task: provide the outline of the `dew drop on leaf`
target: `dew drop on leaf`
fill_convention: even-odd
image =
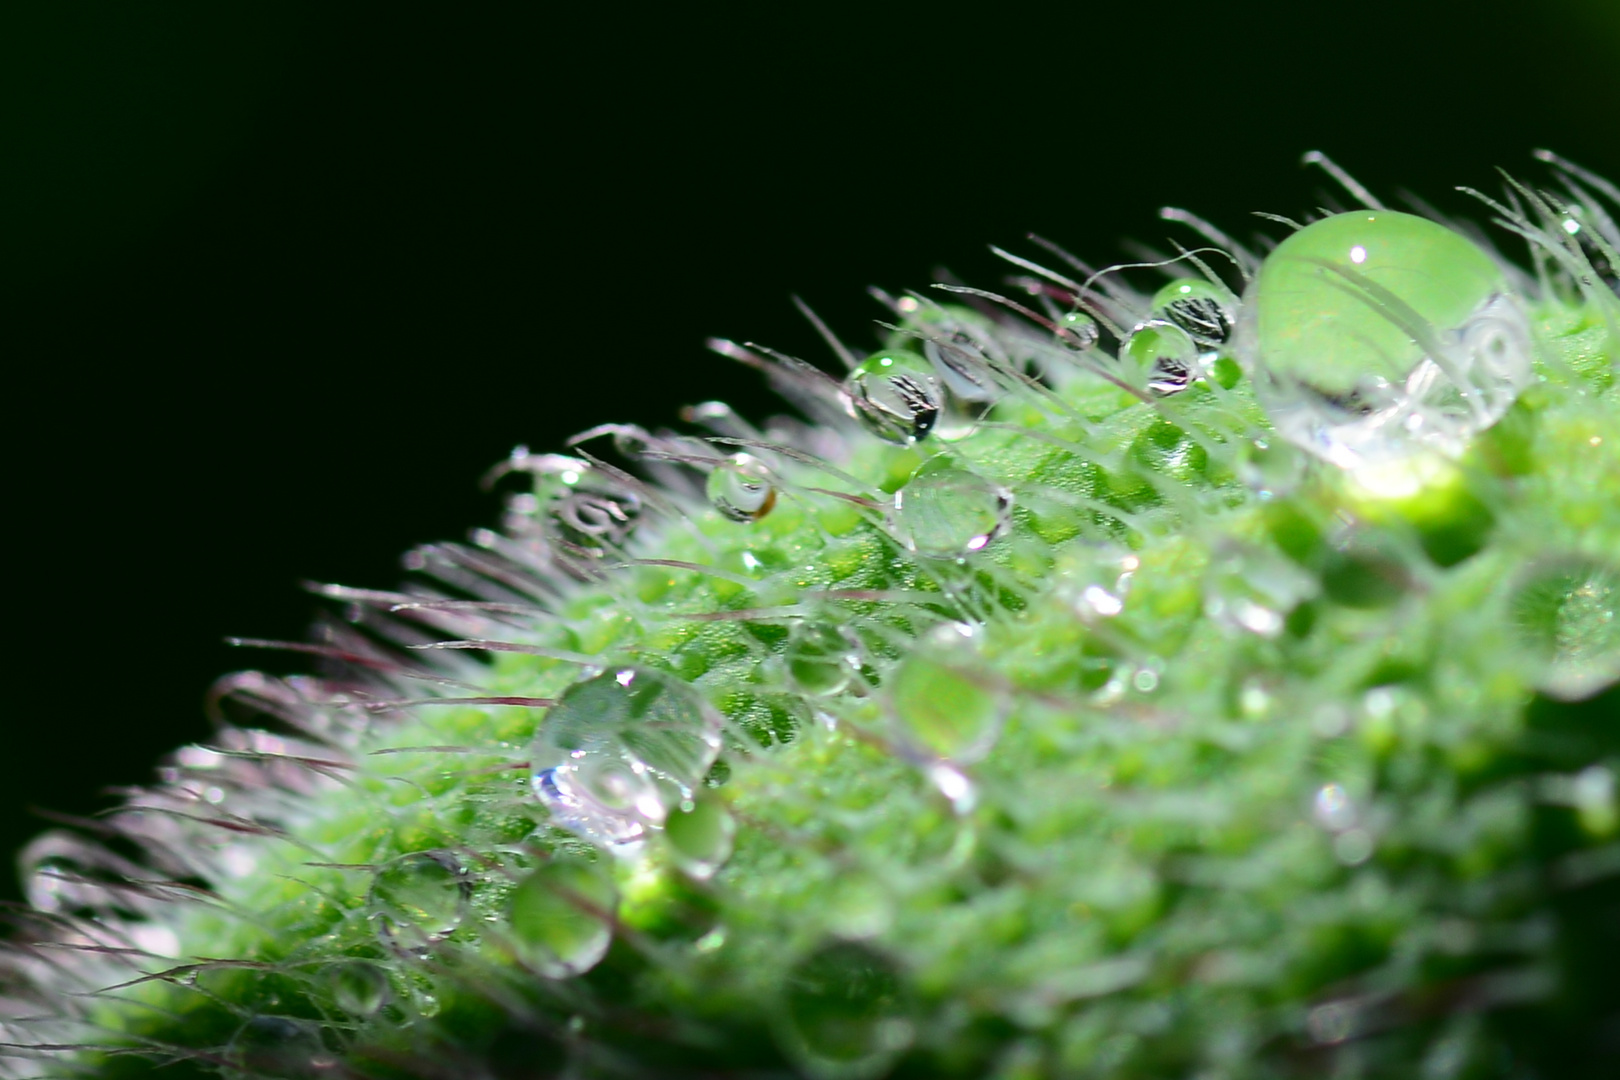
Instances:
[[[892,960],[865,945],[843,941],[822,947],[797,963],[789,973],[782,998],[788,1047],[812,1074],[824,1080],[861,1080],[882,1075],[910,1045],[915,1034],[901,973]]]
[[[1010,491],[972,472],[952,466],[946,458],[935,458],[921,466],[895,497],[895,520],[897,534],[911,551],[928,558],[960,559],[983,549],[1004,530],[1010,517],[1012,498]]]
[[[707,480],[706,493],[711,503],[721,515],[732,521],[743,523],[757,521],[771,512],[777,500],[777,493],[763,464],[751,455],[740,453],[732,456],[714,468]]]
[[[784,658],[790,678],[802,692],[816,696],[830,696],[842,692],[849,684],[859,665],[858,643],[838,627],[821,623],[801,623],[793,628],[784,651]]]
[[[1233,297],[1204,279],[1184,278],[1170,282],[1152,298],[1153,318],[1170,322],[1186,333],[1193,341],[1205,347],[1212,348],[1225,344],[1231,333],[1233,324]]]
[[[1121,358],[1126,368],[1126,380],[1159,396],[1168,396],[1185,390],[1201,372],[1197,345],[1187,333],[1171,321],[1154,319],[1141,324],[1134,328],[1121,351]]]
[[[665,822],[665,835],[675,862],[679,868],[694,878],[705,880],[713,875],[730,857],[736,830],[736,822],[723,801],[711,795],[701,795],[671,812]]]
[[[521,960],[549,978],[563,978],[583,973],[596,965],[606,953],[612,941],[612,922],[618,902],[617,890],[605,869],[584,860],[556,857],[539,867],[516,887],[508,902],[507,917],[513,944]]]
[[[661,827],[671,808],[692,797],[719,754],[721,717],[697,692],[673,676],[646,667],[624,666],[572,685],[542,720],[531,746],[532,790],[558,824],[597,844],[627,843],[641,837],[644,826]]]
[[[915,755],[929,759],[968,763],[983,757],[998,736],[1007,704],[1005,693],[993,681],[978,653],[979,631],[965,624],[947,623],[933,629],[902,660],[885,684],[885,700],[895,722],[898,741]]]
[[[368,1018],[379,1012],[392,995],[386,971],[379,965],[368,960],[349,960],[337,964],[328,969],[325,976],[333,1001],[340,1010],[358,1018]]]
[[[904,350],[885,350],[868,358],[852,371],[845,383],[848,412],[872,434],[895,445],[908,446],[927,437],[932,431],[943,407],[943,388],[932,366],[925,358]]]
[[[1526,319],[1497,264],[1475,244],[1439,224],[1408,214],[1381,210],[1338,214],[1313,223],[1289,236],[1265,259],[1240,322],[1239,349],[1258,377],[1256,389],[1276,428],[1285,438],[1346,469],[1405,458],[1424,448],[1457,454],[1470,436],[1498,421],[1530,377],[1530,345]]]
[[[448,936],[461,923],[472,886],[455,853],[436,850],[410,853],[388,862],[377,870],[370,889],[369,906],[377,919],[381,936],[390,943],[413,947]]]
[[[1532,679],[1541,690],[1561,700],[1582,700],[1595,694],[1620,677],[1620,570],[1589,558],[1575,558],[1535,568],[1517,586],[1510,601],[1510,616],[1532,667]]]

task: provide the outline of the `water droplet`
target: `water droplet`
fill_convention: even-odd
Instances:
[[[1072,351],[1085,351],[1095,347],[1100,337],[1100,331],[1095,320],[1083,312],[1070,312],[1057,320],[1057,339],[1060,345]]]
[[[1266,259],[1240,321],[1239,347],[1259,377],[1256,389],[1279,432],[1291,441],[1346,469],[1406,457],[1425,447],[1454,455],[1471,435],[1499,419],[1531,376],[1529,336],[1525,316],[1495,262],[1471,242],[1432,221],[1392,211],[1358,211],[1325,218],[1292,234]]]
[[[842,629],[828,624],[800,623],[793,628],[785,648],[784,657],[791,680],[803,693],[819,696],[830,696],[844,691],[859,668],[859,644]]]
[[[1240,446],[1236,466],[1237,474],[1244,484],[1256,492],[1262,500],[1285,497],[1295,490],[1304,475],[1306,462],[1304,456],[1290,444],[1279,440],[1257,439]]]
[[[1204,610],[1209,617],[1232,628],[1266,637],[1275,637],[1283,630],[1286,617],[1302,601],[1314,595],[1318,586],[1316,578],[1278,553],[1268,549],[1234,546],[1217,551],[1206,573],[1204,585]]]
[[[1169,321],[1181,329],[1195,342],[1205,347],[1214,348],[1224,344],[1230,336],[1233,326],[1234,296],[1204,279],[1185,278],[1170,282],[1153,297],[1152,304],[1155,318]]]
[[[908,446],[927,437],[933,429],[942,408],[943,389],[932,365],[925,358],[903,350],[887,350],[871,356],[851,372],[845,384],[848,412],[875,436],[896,445]]]
[[[896,531],[909,549],[925,557],[959,559],[983,549],[1007,526],[1013,498],[1008,490],[972,472],[952,466],[948,460],[940,456],[923,464],[895,496]]]
[[[715,467],[709,475],[706,486],[707,496],[717,511],[730,520],[742,523],[757,521],[771,512],[777,500],[777,493],[762,462],[747,453],[737,453]]]
[[[618,894],[611,877],[601,866],[582,860],[557,856],[541,866],[519,884],[510,897],[507,912],[512,939],[520,959],[548,978],[565,978],[588,971],[604,957],[612,941],[612,923],[618,904]]]
[[[327,969],[325,976],[334,1002],[339,1009],[357,1018],[368,1018],[379,1012],[391,997],[391,989],[386,972],[380,965],[366,960],[351,960],[339,963]]]
[[[668,816],[665,823],[665,834],[677,866],[692,877],[706,881],[730,858],[736,830],[735,820],[721,799],[710,796],[690,800]]]
[[[930,339],[923,342],[924,354],[933,366],[935,373],[948,391],[963,402],[983,403],[995,400],[1000,394],[984,345],[966,330],[954,328],[938,340]]]
[[[1354,806],[1341,784],[1330,783],[1320,787],[1313,800],[1313,813],[1319,824],[1332,831],[1337,832],[1350,828],[1356,823],[1357,814]]]
[[[861,944],[841,942],[822,947],[795,965],[788,977],[783,996],[786,1041],[789,1049],[813,1075],[824,1080],[861,1080],[882,1075],[911,1043],[915,1032],[900,970],[889,958]]]
[[[1591,696],[1620,678],[1620,570],[1591,558],[1574,558],[1553,562],[1533,570],[1519,583],[1510,600],[1510,614],[1526,653],[1536,685],[1551,696],[1565,700],[1580,700]]]
[[[1136,325],[1121,351],[1121,358],[1126,365],[1126,380],[1159,396],[1168,396],[1185,390],[1201,371],[1197,347],[1192,338],[1178,326],[1168,321],[1155,319]]]
[[[371,885],[368,904],[378,921],[379,935],[390,944],[416,947],[448,936],[461,923],[472,886],[456,855],[444,849],[411,853],[392,860],[378,869]]]
[[[1007,705],[1006,695],[987,668],[978,651],[980,632],[964,624],[949,623],[935,628],[907,653],[885,684],[885,701],[894,720],[899,741],[914,754],[929,759],[968,763],[983,757],[998,736]]]
[[[670,809],[693,795],[719,754],[721,715],[697,692],[672,675],[641,667],[619,667],[571,686],[542,720],[531,747],[532,789],[558,824],[597,844],[623,844],[641,837],[644,826],[661,827]]]
[[[232,1039],[225,1055],[243,1080],[249,1077],[274,1077],[280,1080],[309,1080],[330,1075],[336,1062],[334,1056],[324,1044],[319,1027],[311,1021],[277,1016],[254,1016],[245,1022]]]

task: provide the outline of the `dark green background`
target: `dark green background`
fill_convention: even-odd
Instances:
[[[9,652],[0,841],[10,850],[40,826],[29,805],[83,813],[106,804],[101,788],[146,779],[157,756],[180,740],[207,738],[200,697],[211,678],[235,666],[298,667],[279,656],[228,651],[223,636],[298,637],[315,610],[299,579],[391,586],[400,550],[492,520],[474,479],[517,441],[552,448],[567,434],[608,419],[669,422],[679,404],[722,396],[757,415],[773,407],[752,375],[702,351],[705,334],[759,340],[820,359],[824,353],[786,300],[797,290],[855,342],[876,313],[862,287],[922,285],[938,263],[987,286],[1004,273],[983,249],[1038,230],[1099,261],[1119,257],[1122,237],[1160,238],[1157,206],[1180,202],[1243,234],[1257,208],[1292,214],[1316,204],[1324,179],[1298,167],[1301,151],[1321,147],[1389,197],[1403,185],[1454,209],[1453,183],[1494,186],[1493,165],[1537,175],[1528,151],[1541,145],[1620,176],[1620,3],[1465,0],[1250,5],[1209,3],[915,5],[831,20],[820,6],[558,12],[540,4],[52,3],[6,4],[0,20],[0,353],[5,359]]]

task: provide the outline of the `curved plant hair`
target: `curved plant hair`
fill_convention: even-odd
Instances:
[[[1617,189],[1550,154],[1546,190],[1510,182],[1488,230],[1393,213],[1318,154],[1364,211],[1288,222],[1249,245],[1178,209],[1163,214],[1181,234],[1129,267],[1097,271],[1048,242],[1011,254],[1008,284],[884,295],[879,352],[854,353],[821,324],[837,373],[757,345],[711,344],[767,377],[799,411],[757,427],[718,402],[686,408],[680,432],[607,425],[550,454],[517,450],[489,476],[507,494],[501,527],[411,552],[401,591],[319,586],[334,608],[308,643],[239,642],[308,653],[320,675],[232,674],[211,691],[216,737],[177,752],[113,814],[41,835],[21,856],[29,898],[0,961],[1,1076],[315,1077],[978,1076],[1613,1076],[1620,997],[1611,969],[1619,894],[1620,432]],[[1529,242],[1526,266],[1499,255],[1491,238]]]

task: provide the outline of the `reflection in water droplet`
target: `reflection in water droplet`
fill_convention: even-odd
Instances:
[[[789,975],[782,999],[788,1048],[813,1075],[824,1080],[861,1080],[882,1075],[911,1044],[914,1031],[900,970],[887,957],[861,944],[841,942],[822,947],[795,965]]]
[[[1530,344],[1526,319],[1495,262],[1474,244],[1438,224],[1407,214],[1381,210],[1351,212],[1325,218],[1292,234],[1266,259],[1243,312],[1238,340],[1249,366],[1261,374],[1256,389],[1279,432],[1289,440],[1346,469],[1404,458],[1425,447],[1455,455],[1472,435],[1498,420],[1530,378]]]
[[[934,629],[905,656],[885,684],[884,697],[896,727],[897,738],[906,749],[921,757],[966,764],[983,757],[997,738],[1007,706],[1006,694],[996,685],[978,651],[980,632],[964,624],[945,624]]]
[[[597,844],[623,844],[641,837],[644,826],[661,827],[670,809],[693,795],[719,754],[721,717],[697,692],[675,677],[644,667],[620,667],[571,686],[542,720],[531,747],[532,789],[558,824]]]
[[[540,866],[517,886],[508,901],[507,916],[513,944],[519,959],[548,978],[565,978],[588,971],[602,959],[611,944],[613,919],[618,905],[618,892],[606,869],[584,860],[558,856]]]
[[[1243,483],[1258,494],[1262,500],[1285,497],[1294,491],[1303,477],[1306,463],[1305,458],[1291,444],[1278,440],[1257,439],[1240,446],[1235,470]]]
[[[858,643],[839,627],[818,623],[800,623],[793,628],[785,649],[784,658],[792,681],[804,693],[820,696],[828,696],[842,692],[849,684],[860,663]]]
[[[1282,630],[1287,616],[1302,601],[1315,595],[1318,585],[1316,578],[1277,552],[1259,548],[1228,546],[1215,554],[1206,573],[1204,585],[1204,610],[1211,618],[1232,628],[1267,637],[1276,637]]]
[[[983,549],[1007,526],[1013,498],[1008,490],[971,472],[952,466],[945,458],[934,458],[919,468],[905,486],[895,494],[896,531],[909,549],[924,557],[959,559]]]
[[[1152,300],[1153,317],[1173,323],[1200,345],[1213,348],[1224,344],[1230,335],[1233,324],[1234,296],[1204,279],[1186,278],[1172,281],[1161,289]]]
[[[1136,326],[1121,350],[1121,358],[1126,366],[1126,380],[1159,396],[1167,396],[1184,391],[1201,371],[1197,347],[1192,338],[1178,326],[1165,320],[1151,320]]]
[[[1579,700],[1592,696],[1620,678],[1620,570],[1591,558],[1571,558],[1534,569],[1520,582],[1510,601],[1510,614],[1533,670],[1532,677],[1541,690],[1562,700]]]
[[[380,965],[366,960],[349,960],[328,968],[325,977],[334,1002],[340,1010],[358,1018],[368,1018],[376,1014],[389,1001],[391,989],[386,972]]]
[[[461,923],[472,887],[465,870],[455,854],[444,849],[411,853],[392,860],[378,869],[371,885],[368,903],[377,921],[379,935],[388,943],[408,947],[416,947],[448,936]]]
[[[906,446],[926,438],[934,428],[943,404],[943,389],[932,365],[924,358],[904,350],[889,350],[872,355],[850,373],[845,385],[848,412],[875,436],[893,444]]]
[[[694,878],[705,880],[712,876],[731,855],[736,829],[735,820],[721,799],[711,796],[702,796],[678,808],[667,817],[664,828],[671,852],[678,867]]]
[[[933,366],[935,373],[948,391],[963,402],[982,403],[993,401],[1001,394],[993,376],[993,369],[981,344],[965,330],[957,329],[948,332],[938,340],[925,340],[923,346],[924,354]]]
[[[777,493],[762,462],[748,454],[738,453],[716,466],[709,475],[706,486],[707,496],[717,511],[730,520],[738,522],[750,522],[759,520],[771,512],[777,500]]]

